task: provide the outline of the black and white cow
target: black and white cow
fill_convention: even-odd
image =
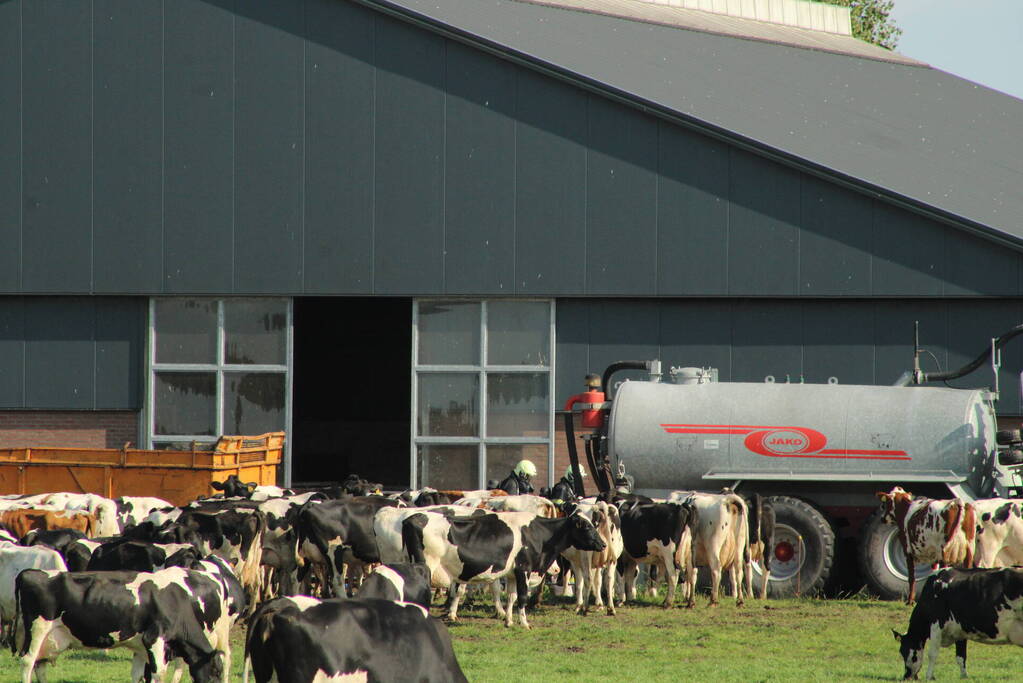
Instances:
[[[447,629],[418,605],[376,599],[332,600],[321,601],[302,596],[265,602],[253,616],[246,644],[246,659],[250,660],[256,683],[317,683],[331,681],[410,681],[456,683],[467,681],[456,659]]]
[[[403,563],[379,564],[373,569],[360,587],[357,595],[359,599],[374,598],[403,602],[414,603],[429,609],[432,595],[430,571],[425,564]]]
[[[175,508],[169,501],[154,497],[123,496],[114,499],[117,511],[117,517],[119,525],[122,530],[127,527],[140,524],[155,510],[167,510]]]
[[[33,671],[38,671],[39,680],[45,680],[45,669],[67,648],[127,648],[134,653],[130,680],[134,683],[151,680],[162,681],[168,664],[176,658],[183,658],[195,683],[219,682],[223,676],[222,652],[212,647],[210,642],[229,620],[222,584],[208,572],[171,568],[152,573],[126,572],[96,572],[68,573],[30,569],[19,574],[16,582],[17,618],[14,635],[22,661],[22,683],[31,683]]]
[[[494,513],[465,518],[450,517],[434,512],[419,512],[403,521],[403,537],[406,549],[414,561],[424,563],[430,568],[433,586],[458,586],[450,601],[449,618],[456,622],[458,604],[464,596],[469,583],[493,584],[500,579],[508,578],[508,608],[502,616],[500,600],[496,602],[499,617],[504,617],[506,626],[511,626],[514,607],[517,599],[521,597],[519,611],[520,623],[525,628],[530,628],[525,613],[528,591],[527,577],[531,573],[544,574],[559,555],[570,546],[585,550],[602,551],[605,546],[592,522],[579,514],[572,514],[563,518],[551,519],[524,512]]]
[[[61,571],[66,571],[66,566],[59,552],[45,546],[24,547],[18,544],[0,540],[0,641],[6,640],[16,612],[16,597],[15,590],[17,576],[26,569],[43,569]]]
[[[67,546],[74,541],[86,538],[85,534],[80,531],[73,529],[53,529],[51,530],[32,530],[21,539],[20,544],[26,546],[32,546],[41,545],[55,550],[63,555]]]
[[[682,554],[691,547],[692,530],[697,522],[697,515],[691,505],[671,503],[643,503],[634,499],[621,501],[620,520],[624,551],[619,559],[619,567],[623,573],[625,600],[635,600],[635,583],[639,564],[648,564],[662,570],[667,582],[667,590],[663,606],[670,607],[674,604],[676,587],[680,570],[686,565]]]
[[[749,533],[749,556],[744,563],[745,589],[748,596],[753,597],[752,563],[756,562],[760,564],[763,574],[760,599],[766,599],[770,573],[770,561],[774,546],[774,535],[776,519],[774,509],[770,502],[758,493],[741,494],[747,504]]]
[[[962,569],[945,568],[928,578],[912,612],[907,633],[903,635],[892,630],[900,645],[900,654],[903,661],[905,679],[917,679],[923,660],[924,652],[929,643],[927,679],[932,679],[939,649],[954,643],[962,677],[966,677],[967,640],[991,644],[1013,644],[1023,647],[1023,571],[1011,568],[995,569]]]
[[[323,566],[326,572],[327,582],[336,597],[346,596],[345,581],[350,566],[354,571],[353,583],[358,583],[365,565],[380,562],[380,557],[373,526],[375,512],[385,507],[396,507],[400,505],[398,501],[379,496],[365,496],[336,501],[332,500],[307,504],[299,511],[297,525],[299,551],[305,560]]]
[[[126,540],[116,540],[101,545],[94,550],[86,567],[86,571],[129,571],[150,572],[173,566],[188,568],[202,559],[200,551],[190,544],[163,544]]]

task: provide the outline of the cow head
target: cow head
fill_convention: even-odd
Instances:
[[[876,495],[881,502],[882,514],[882,522],[893,525],[897,523],[895,511],[900,504],[907,506],[914,496],[897,485],[889,493],[881,492],[877,492]]]
[[[200,653],[194,657],[193,662],[189,663],[189,669],[192,679],[195,683],[219,683],[224,680],[224,669],[223,664],[224,652],[220,650],[214,650],[208,653]]]
[[[241,482],[237,475],[232,474],[223,482],[211,482],[211,487],[224,493],[225,497],[237,497],[250,498],[257,487],[257,482],[251,482],[245,483]]]
[[[596,551],[603,551],[606,545],[600,537],[596,528],[590,520],[577,513],[574,513],[567,518],[567,523],[569,526],[569,534],[571,545],[581,550]]]
[[[903,680],[917,679],[923,662],[923,657],[924,643],[918,643],[907,634],[900,634],[892,628],[893,637],[900,643],[900,655],[905,666]]]

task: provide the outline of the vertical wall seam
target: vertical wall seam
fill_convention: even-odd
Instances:
[[[378,123],[377,119],[378,77],[377,51],[378,36],[377,27],[380,17],[375,17],[370,21],[372,31],[370,53],[372,57],[371,127],[371,161],[370,216],[370,292],[376,294],[376,263],[375,259],[376,245],[376,221],[377,213],[376,196],[377,174],[377,133]]]
[[[656,295],[660,295],[659,278],[659,260],[657,255],[661,252],[658,248],[659,238],[659,195],[661,175],[660,160],[661,136],[661,123],[654,118],[655,134],[654,165],[654,197],[653,256],[651,260],[653,267],[653,290]]]
[[[726,146],[724,151],[725,157],[726,189],[725,205],[724,244],[725,248],[724,269],[724,279],[725,289],[724,294],[728,296],[732,295],[732,291],[730,275],[730,244],[731,210],[733,203],[732,180],[732,168],[733,162],[731,146]],[[728,360],[731,366],[731,355]],[[731,378],[731,369],[729,373]]]
[[[18,30],[19,40],[19,176],[19,234],[18,257],[18,291],[24,291],[24,157],[24,78],[23,74],[24,62],[24,40],[23,36],[24,26],[23,13],[24,3],[19,0],[19,26]],[[23,393],[24,397],[24,370],[23,372]]]
[[[447,268],[446,230],[447,226],[446,200],[447,176],[447,125],[448,103],[448,48],[451,42],[442,37],[443,45],[441,67],[442,93],[442,125],[441,166],[440,170],[441,184],[441,257],[442,272],[441,292],[448,293],[446,278]]]
[[[512,91],[513,95],[512,108],[513,113],[511,118],[513,136],[512,145],[512,249],[512,273],[511,294],[519,293],[517,262],[517,220],[518,190],[517,185],[518,173],[517,158],[518,146],[517,139],[519,116],[519,69],[512,69]]]
[[[94,294],[96,290],[95,283],[96,276],[95,255],[95,93],[96,89],[95,74],[95,0],[91,0],[90,5],[90,155],[90,205],[89,270],[89,292]],[[94,359],[94,372],[95,370],[95,357]]]
[[[582,264],[583,284],[582,291],[583,295],[589,294],[588,281],[588,270],[589,266],[588,249],[588,235],[589,231],[588,216],[589,211],[588,194],[588,174],[589,152],[591,135],[590,124],[590,93],[584,93],[583,101],[585,125],[585,142],[583,146],[583,213],[582,217],[583,227],[583,242],[582,246],[583,260]]]
[[[306,138],[307,104],[307,57],[308,31],[307,2],[302,2],[302,33],[301,42],[302,48],[300,64],[301,78],[301,131],[302,143],[300,176],[299,249],[299,291],[305,294],[306,286],[306,275],[305,240],[307,207],[306,202],[306,166],[307,144]]]
[[[235,269],[236,237],[236,209],[237,195],[236,191],[237,169],[236,134],[236,106],[237,90],[236,86],[237,74],[236,70],[237,54],[237,19],[236,8],[233,3],[231,16],[232,22],[232,74],[230,91],[231,105],[231,155],[232,159],[231,178],[232,182],[231,191],[231,226],[229,270],[231,292],[237,292]]]
[[[804,224],[803,207],[804,179],[803,174],[797,173],[797,223],[795,227],[795,255],[796,259],[795,270],[795,295],[799,297],[802,293],[801,252],[801,237]]]
[[[160,220],[160,275],[157,291],[162,293],[166,291],[166,191],[166,92],[165,84],[166,70],[166,0],[162,0],[161,5],[161,63],[160,67],[161,83],[161,98],[160,102],[161,114],[161,184],[160,201],[161,205]]]

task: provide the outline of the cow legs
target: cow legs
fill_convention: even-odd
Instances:
[[[526,599],[528,595],[527,573],[523,570],[514,570],[514,592],[512,592],[511,583],[509,581],[509,601],[506,622],[506,626],[511,626],[513,607],[518,596],[522,597],[519,607],[520,624],[527,630],[531,628],[527,620],[526,613]]]
[[[671,557],[664,557],[662,560],[667,587],[665,599],[663,603],[663,608],[668,608],[672,607],[674,603],[678,579],[678,572]]]
[[[927,667],[926,680],[934,680],[934,670],[941,645],[941,627],[939,623],[935,622],[931,624],[930,636],[927,645]]]
[[[742,567],[737,561],[733,561],[729,569],[730,576],[733,584],[736,588],[736,605],[741,607],[744,603],[744,599],[743,590],[741,586],[741,581]],[[752,595],[750,592],[750,596],[752,599]]]
[[[722,571],[718,558],[712,556],[708,558],[708,563],[711,574],[711,596],[709,605],[714,606],[718,604]]]
[[[915,558],[906,552],[908,579],[909,586],[906,604],[911,606],[915,600]]]
[[[490,585],[497,614],[497,618],[504,619],[506,614],[501,593],[501,586],[500,581],[493,581]]]
[[[966,666],[967,654],[967,640],[963,639],[955,642],[956,661],[959,665],[961,678],[967,678],[967,670]]]
[[[623,581],[625,597],[626,601],[636,601],[636,595],[635,584],[638,571],[638,564],[630,558],[625,561],[625,565],[623,573]]]
[[[467,588],[467,584],[463,583],[457,583],[457,588],[450,591],[450,604],[448,617],[450,621],[455,622],[458,620],[457,611],[459,603],[466,593]]]
[[[603,578],[607,597],[606,613],[610,616],[616,615],[615,602],[615,587],[616,573],[613,564],[607,564],[602,568],[597,570],[597,579],[596,584],[599,598],[601,584],[600,579]]]
[[[22,658],[22,683],[32,683],[32,675],[34,671],[42,649],[53,627],[53,623],[39,616],[32,624],[29,634],[30,642],[26,653]],[[45,678],[45,664],[41,663],[40,671]],[[51,654],[55,656],[56,652]]]

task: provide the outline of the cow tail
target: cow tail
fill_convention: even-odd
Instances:
[[[9,636],[10,640],[10,647],[12,656],[18,656],[16,650],[18,623],[22,618],[20,606],[20,591],[17,590],[17,582],[16,580],[15,591],[15,607],[14,618]],[[21,656],[28,653],[26,652],[21,654]]]
[[[402,544],[407,554],[410,562],[418,564],[425,564],[424,529],[428,520],[425,515],[418,514],[410,517],[403,521],[401,530]]]
[[[737,524],[735,533],[739,535],[737,546],[740,550],[740,563],[750,562],[751,556],[749,526],[750,521],[748,513],[743,515],[743,511],[747,509],[745,503],[740,496],[731,493],[731,502],[734,508],[735,513],[739,519]]]
[[[263,541],[266,527],[265,514],[259,510],[255,510],[252,516],[256,519],[257,526],[249,552],[245,560],[245,583],[250,586],[253,593],[253,608],[262,593],[262,573],[261,569]]]

